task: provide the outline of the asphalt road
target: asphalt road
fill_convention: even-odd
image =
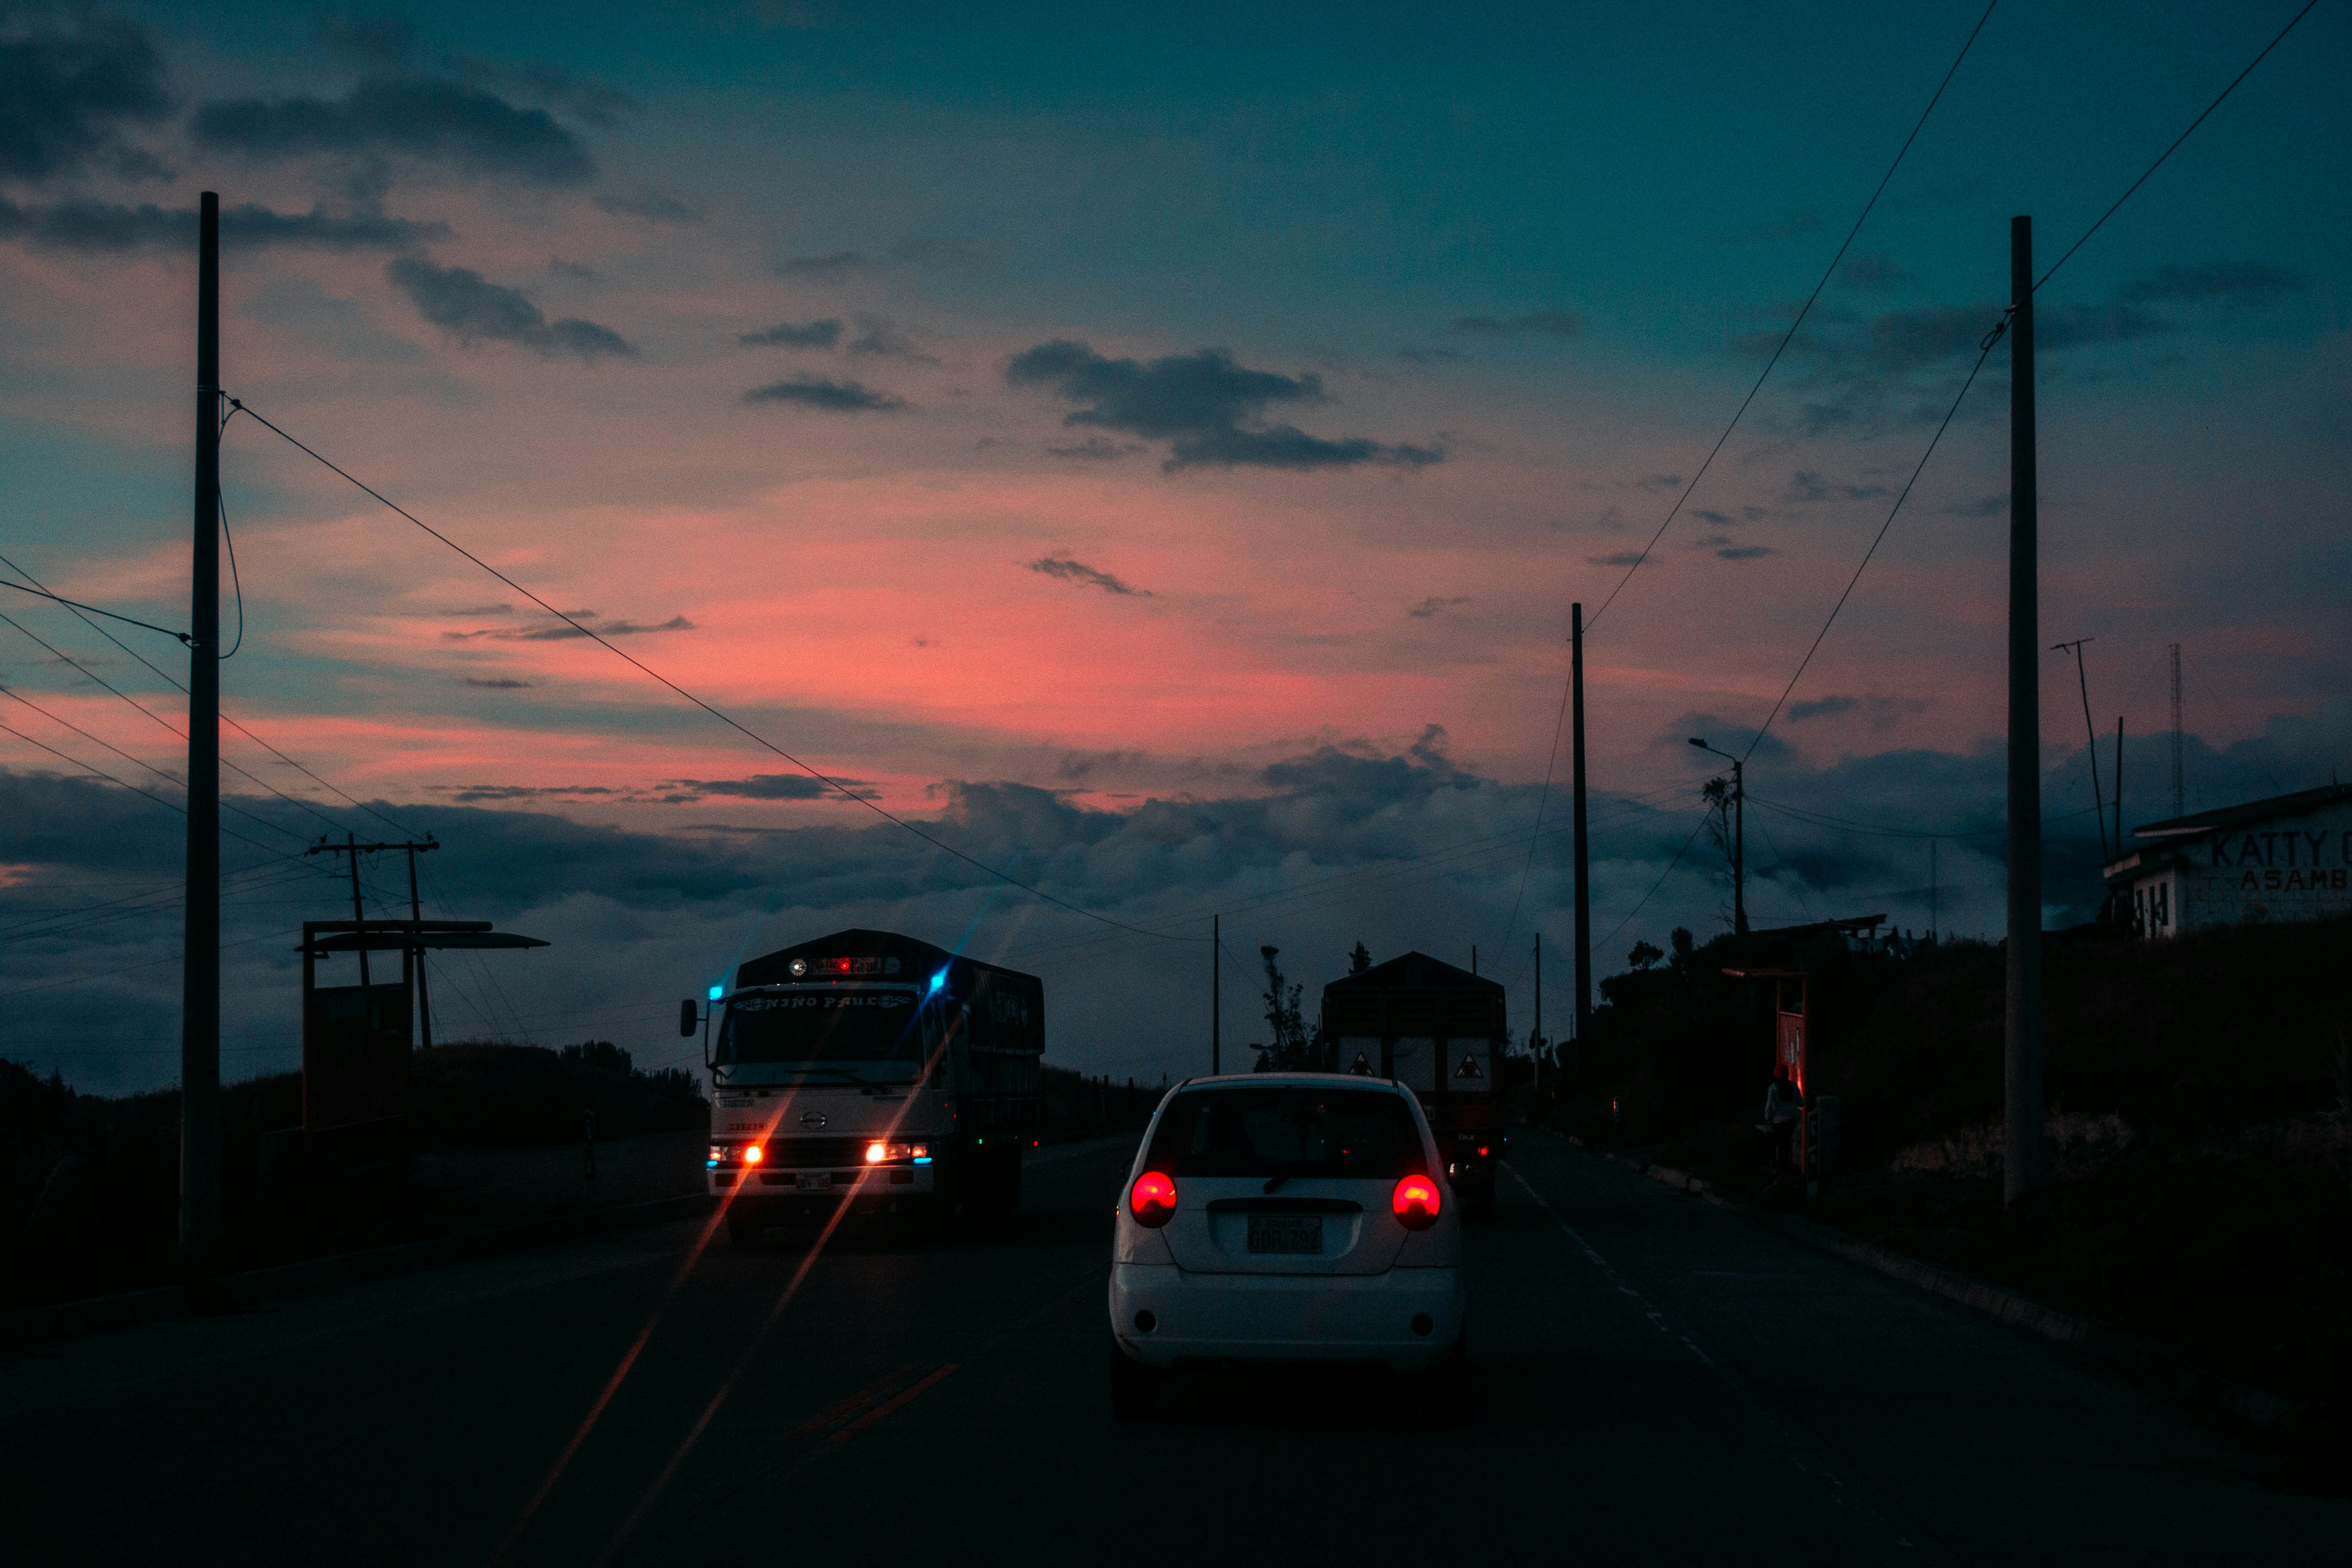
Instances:
[[[1104,1142],[1033,1154],[1023,1215],[1008,1232],[908,1238],[845,1230],[821,1250],[778,1237],[751,1255],[683,1224],[301,1298],[247,1315],[157,1324],[52,1344],[0,1363],[0,1554],[13,1564],[146,1561],[179,1563],[1359,1563],[1528,1561],[1533,1553],[1618,1563],[2329,1563],[2352,1560],[2352,1503],[2268,1490],[2251,1455],[2159,1401],[2033,1342],[1538,1134],[1516,1140],[1497,1213],[1471,1229],[1472,1347],[1468,1418],[1452,1431],[1417,1426],[1405,1391],[1377,1375],[1218,1374],[1180,1384],[1156,1423],[1121,1426],[1108,1411],[1103,1298],[1110,1209],[1128,1149]]]

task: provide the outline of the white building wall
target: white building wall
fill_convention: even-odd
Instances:
[[[2352,803],[2337,803],[2308,812],[2220,831],[2182,845],[2183,854],[2170,869],[2134,882],[2136,904],[2158,895],[2154,884],[2168,880],[2172,931],[2224,924],[2305,920],[2352,912]]]

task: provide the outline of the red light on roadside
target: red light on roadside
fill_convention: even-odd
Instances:
[[[1485,1157],[1488,1155],[1489,1152],[1488,1146],[1482,1145],[1477,1147],[1477,1154],[1481,1157]]]
[[[1415,1174],[1400,1178],[1392,1193],[1391,1207],[1395,1217],[1410,1230],[1424,1229],[1434,1224],[1442,1206],[1437,1183],[1428,1176]]]
[[[1177,1197],[1175,1182],[1169,1175],[1157,1172],[1147,1172],[1133,1183],[1129,1197],[1130,1210],[1137,1222],[1148,1227],[1159,1227],[1167,1224],[1175,1211]]]
[[[758,1163],[764,1158],[763,1150],[759,1144],[746,1145],[742,1152],[742,1158],[746,1163]]]

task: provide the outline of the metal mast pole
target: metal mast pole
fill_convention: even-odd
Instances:
[[[1589,1028],[1591,1004],[1591,946],[1585,728],[1581,603],[1571,606],[1572,647],[1571,677],[1572,700],[1572,815],[1573,818],[1575,983],[1574,1038],[1580,1042]]]
[[[2183,784],[2183,732],[2181,645],[2176,641],[2170,647],[2171,789],[2171,816],[2176,818],[2185,814],[2185,799]]]
[[[219,630],[219,205],[216,192],[200,195],[195,420],[184,905],[179,1241],[182,1255],[203,1263],[217,1231],[220,1216],[220,1064]]]
[[[2012,1205],[2043,1184],[2042,856],[2039,796],[2038,481],[2035,445],[2033,286],[2030,216],[2012,217],[2012,279],[2011,436],[2011,454],[2007,779],[2008,843],[2003,1203]]]

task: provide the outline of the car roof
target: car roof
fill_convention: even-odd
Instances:
[[[1407,1092],[1397,1080],[1358,1074],[1326,1072],[1284,1071],[1234,1073],[1189,1079],[1173,1086],[1173,1090],[1185,1090],[1202,1088],[1299,1086],[1311,1087],[1333,1087],[1354,1086],[1381,1089],[1402,1095]]]

